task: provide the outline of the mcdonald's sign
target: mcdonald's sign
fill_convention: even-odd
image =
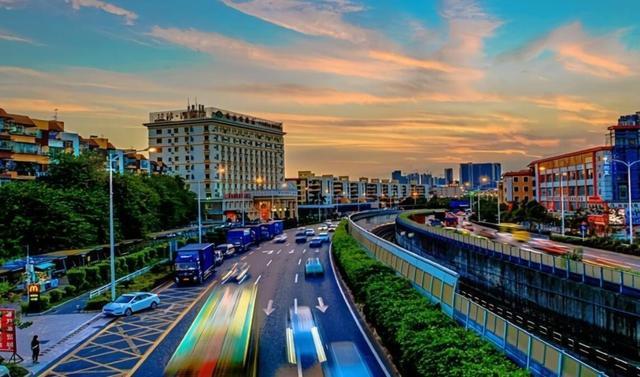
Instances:
[[[40,300],[40,285],[38,284],[29,284],[28,288],[28,292],[29,302],[39,302]]]

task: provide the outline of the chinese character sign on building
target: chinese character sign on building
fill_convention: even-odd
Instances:
[[[2,308],[0,311],[0,352],[10,352],[15,353],[16,349],[15,336],[16,332],[15,327],[15,309],[6,309]]]

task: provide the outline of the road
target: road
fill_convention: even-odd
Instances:
[[[204,286],[179,288],[172,285],[166,287],[159,293],[163,304],[155,311],[136,314],[129,318],[118,319],[63,358],[45,375],[81,375],[89,372],[100,375],[130,374],[136,377],[163,375],[164,369],[194,320],[209,297],[218,294],[229,286],[238,286],[235,282],[220,283],[220,277],[234,263],[246,263],[250,265],[248,278],[242,282],[242,286],[257,288],[256,308],[257,313],[254,319],[254,327],[258,332],[258,371],[260,376],[290,376],[331,375],[334,363],[328,347],[332,342],[345,341],[354,342],[373,377],[388,375],[377,355],[354,319],[348,305],[342,295],[331,266],[328,243],[318,249],[311,249],[308,243],[298,244],[293,243],[296,230],[287,230],[288,242],[284,243],[266,242],[245,253],[227,259],[215,275]],[[286,331],[289,309],[296,305],[310,307],[316,322],[323,347],[328,358],[326,362],[301,370],[297,365],[289,363],[287,358]],[[323,277],[305,279],[304,265],[308,257],[318,257],[325,268],[325,273]]]
[[[583,261],[591,262],[595,264],[604,265],[616,268],[628,268],[633,270],[640,271],[640,257],[626,254],[618,253],[606,250],[587,247],[583,247]],[[477,224],[473,224],[474,234],[481,230],[493,231],[493,229],[483,226]],[[577,247],[576,245],[553,241],[555,244],[564,246],[570,249]]]

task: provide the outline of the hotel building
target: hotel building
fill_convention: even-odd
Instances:
[[[296,212],[297,194],[284,183],[284,135],[282,123],[217,108],[194,104],[186,109],[155,112],[149,114],[149,122],[144,124],[148,131],[149,144],[155,151],[150,153],[150,159],[157,164],[163,164],[166,174],[178,175],[184,179],[191,190],[203,199],[207,220],[214,222],[244,218],[253,219],[284,218],[295,217]]]

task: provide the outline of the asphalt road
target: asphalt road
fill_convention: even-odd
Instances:
[[[258,334],[258,376],[335,376],[334,361],[329,351],[329,345],[333,342],[346,341],[353,342],[359,351],[372,376],[383,376],[388,375],[375,353],[360,329],[341,293],[330,263],[329,244],[313,250],[308,244],[295,244],[295,229],[286,231],[288,242],[284,243],[265,242],[247,252],[228,258],[204,286],[186,287],[167,286],[160,294],[162,304],[158,309],[116,320],[95,336],[80,345],[52,367],[47,375],[82,375],[86,373],[108,376],[122,373],[139,377],[163,375],[164,369],[207,298],[234,282],[221,283],[220,278],[235,262],[250,264],[249,276],[240,284],[257,287],[256,312],[254,327]],[[286,332],[288,312],[295,304],[309,307],[313,313],[328,361],[303,369],[288,363],[286,345]],[[318,257],[325,269],[324,277],[305,278],[304,265],[308,257]]]
[[[633,270],[640,271],[640,257],[599,249],[587,247],[583,247],[583,260],[602,265],[606,265],[612,267],[628,268]],[[475,224],[473,224],[474,232],[485,230],[493,231],[493,229]],[[576,245],[553,241],[556,244],[565,246],[571,249],[577,247]]]

